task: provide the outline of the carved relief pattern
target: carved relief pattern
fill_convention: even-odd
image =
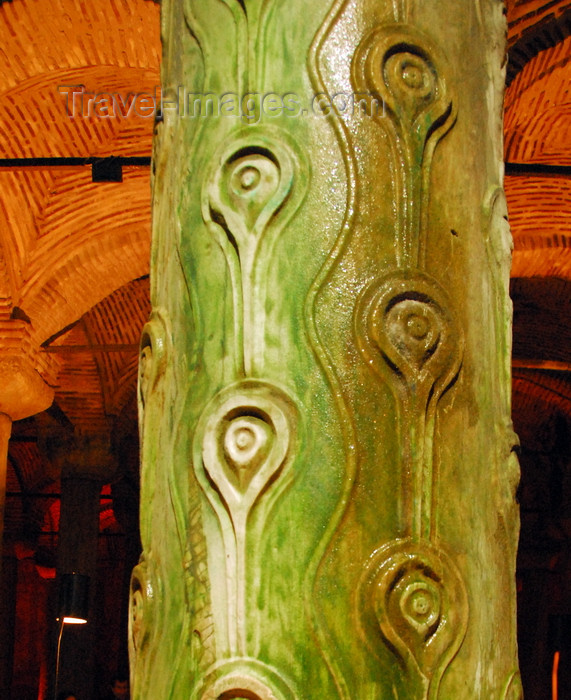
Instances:
[[[130,607],[129,624],[129,645],[133,653],[139,653],[141,649],[147,645],[150,632],[152,628],[154,595],[153,586],[148,573],[148,568],[146,562],[141,562],[133,571],[131,579]]]
[[[515,671],[507,681],[501,700],[523,700],[523,688],[519,671]]]
[[[351,603],[360,632],[359,645],[382,663],[393,654],[405,676],[393,689],[394,697],[437,700],[443,675],[464,641],[469,617],[468,598],[462,576],[437,533],[438,473],[434,447],[439,404],[461,372],[464,347],[463,331],[452,300],[427,266],[427,245],[437,234],[429,228],[429,196],[433,154],[456,120],[456,96],[446,58],[427,36],[411,25],[413,0],[391,0],[385,9],[396,21],[368,32],[350,64],[353,88],[381,100],[387,109],[373,128],[385,131],[391,149],[395,210],[388,235],[394,238],[395,271],[365,282],[354,310],[353,325],[356,344],[366,365],[389,385],[394,395],[398,420],[401,490],[397,540],[368,544],[368,556]],[[227,385],[229,362],[213,387],[201,394],[205,403],[195,428],[192,446],[194,502],[190,505],[169,492],[182,547],[188,597],[196,593],[190,559],[203,567],[199,592],[223,601],[218,610],[208,598],[209,619],[190,601],[190,630],[211,632],[217,643],[209,647],[205,676],[194,683],[190,700],[294,700],[312,689],[295,690],[279,671],[250,657],[259,640],[248,625],[255,618],[248,586],[259,566],[260,535],[273,507],[293,479],[300,415],[290,391],[267,379],[269,311],[275,301],[268,277],[276,244],[305,196],[309,167],[297,143],[278,127],[262,124],[222,128],[230,120],[203,120],[196,128],[192,146],[209,165],[199,186],[204,236],[222,250],[232,299],[233,336],[222,351],[234,360],[232,384]],[[345,169],[346,193],[342,223],[304,302],[307,339],[323,373],[319,379],[337,413],[336,422],[345,453],[331,505],[303,577],[305,604],[313,616],[314,636],[327,663],[340,700],[355,696],[335,646],[337,630],[328,623],[332,612],[316,598],[348,541],[341,541],[357,475],[356,427],[333,356],[318,328],[319,305],[343,259],[360,210],[357,159],[346,119],[332,110],[328,116]],[[267,20],[282,11],[268,0],[212,0],[229,36],[225,43],[235,55],[223,63],[238,94],[262,88]],[[352,3],[334,0],[312,43],[307,64],[314,93],[329,93],[321,71],[331,68],[324,51],[334,32],[343,30],[342,16]],[[205,0],[183,0],[187,26],[203,52],[205,88],[220,79],[208,62],[224,42],[206,32],[210,18]],[[131,642],[136,652],[145,646],[155,593],[142,564],[136,572],[132,592]],[[139,399],[142,412],[164,364],[164,344],[152,325],[142,346]],[[374,670],[359,688],[376,700],[382,685]],[[513,675],[502,690],[504,700],[520,700],[518,679]],[[286,594],[270,592],[262,615],[281,615],[270,606],[287,599]],[[193,549],[193,530],[200,531],[196,555]],[[223,142],[211,154],[208,139]],[[187,279],[181,262],[190,297],[193,280]],[[330,43],[337,50],[338,35]]]
[[[272,382],[257,378],[266,376],[267,308],[271,301],[268,276],[276,240],[306,193],[307,165],[295,142],[279,128],[262,124],[234,127],[229,119],[220,121],[232,126],[209,162],[213,163],[202,181],[201,214],[208,231],[224,253],[232,294],[233,334],[227,351],[233,362],[236,382],[220,390],[205,407],[195,430],[193,446],[193,470],[204,494],[219,523],[224,553],[222,569],[211,577],[211,586],[226,587],[225,595],[218,597],[226,601],[225,622],[217,631],[221,648],[240,661],[238,670],[227,677],[219,667],[198,697],[253,698],[260,700],[283,700],[295,697],[289,692],[276,690],[287,685],[276,673],[251,666],[257,662],[247,657],[248,617],[246,590],[250,553],[257,551],[257,537],[278,495],[294,477],[290,466],[295,448],[298,416],[292,398]],[[224,44],[227,74],[223,76],[224,87],[242,96],[258,88],[264,52],[256,49],[263,40],[268,13],[266,0],[216,0],[217,8],[224,4],[230,12],[219,12],[232,39]],[[184,9],[187,24],[208,57],[221,51],[219,38],[204,30],[211,20],[205,1],[185,0]],[[205,121],[198,125],[195,143],[204,138],[208,127]],[[256,529],[253,533],[249,516],[256,508]],[[211,67],[206,59],[205,70],[207,84]],[[225,53],[230,46],[234,56]]]
[[[287,137],[274,129],[249,127],[224,144],[215,158],[213,169],[204,182],[202,207],[203,219],[224,253],[230,274],[233,291],[235,354],[239,374],[246,377],[263,375],[264,364],[267,281],[266,276],[276,237],[301,198],[293,190],[301,191],[297,176],[303,167],[303,159],[298,157]],[[238,384],[223,390],[205,410],[197,432],[200,448],[195,455],[195,470],[204,472],[197,476],[223,527],[227,561],[229,645],[233,653],[244,655],[246,651],[246,550],[248,515],[264,490],[279,488],[279,474],[291,449],[295,414],[292,401],[276,385],[247,379]],[[225,529],[223,522],[230,517],[231,532]]]
[[[373,283],[359,301],[356,314],[356,334],[361,352],[370,367],[389,380],[398,398],[400,407],[399,416],[401,422],[403,487],[401,501],[405,531],[419,538],[430,538],[434,520],[432,516],[433,482],[432,447],[435,408],[441,395],[450,385],[459,370],[462,354],[462,334],[447,295],[436,281],[424,273],[417,272],[409,274],[396,273]]]
[[[255,503],[268,488],[278,489],[284,485],[284,471],[289,464],[288,457],[292,449],[295,426],[295,408],[290,398],[274,385],[254,380],[245,380],[221,391],[205,409],[196,431],[194,464],[198,479],[221,523],[224,533],[228,609],[229,645],[233,653],[242,655],[246,654],[246,562],[248,517]],[[230,528],[225,527],[229,517]]]
[[[333,546],[335,533],[346,511],[355,484],[357,468],[356,457],[356,436],[355,421],[345,401],[334,363],[320,337],[316,319],[317,300],[343,255],[354,227],[357,204],[357,168],[355,155],[347,127],[334,109],[329,115],[341,153],[346,174],[347,190],[343,222],[335,243],[312,285],[306,300],[305,309],[306,326],[312,347],[328,379],[336,405],[343,434],[345,450],[345,470],[342,495],[316,550],[306,577],[306,602],[314,617],[316,634],[320,644],[320,648],[333,677],[340,697],[346,700],[351,697],[351,692],[338,665],[338,651],[327,633],[327,625],[320,607],[319,598],[314,591],[320,569],[326,560],[328,552]],[[330,10],[315,36],[309,51],[308,69],[315,94],[328,93],[320,68],[321,56],[326,42],[347,4],[347,0],[335,0]]]
[[[409,24],[397,23],[375,28],[357,49],[351,70],[356,91],[372,93],[386,108],[376,120],[389,134],[396,174],[395,195],[398,204],[394,230],[397,271],[371,283],[365,289],[355,309],[355,336],[363,357],[371,369],[387,380],[397,400],[401,446],[401,529],[406,537],[380,547],[370,557],[359,591],[359,614],[364,641],[377,654],[378,635],[403,664],[408,677],[407,696],[420,700],[437,699],[441,676],[463,642],[468,618],[467,596],[461,575],[441,546],[435,544],[436,474],[433,455],[437,403],[459,373],[463,354],[463,335],[452,302],[438,281],[425,272],[430,178],[434,149],[456,121],[456,108],[446,60],[429,39]],[[395,17],[408,18],[407,6],[393,3]]]
[[[234,292],[238,365],[247,377],[262,364],[266,289],[264,276],[274,239],[288,218],[278,216],[292,195],[294,179],[299,170],[301,160],[296,158],[284,135],[280,141],[266,130],[257,132],[251,128],[231,140],[221,151],[215,160],[216,168],[206,181],[203,203],[203,217],[224,251],[231,273]],[[260,254],[264,242],[266,255]]]
[[[235,659],[223,662],[213,671],[212,678],[206,677],[204,683],[205,690],[200,690],[191,700],[241,700],[247,698],[251,700],[295,700],[300,697],[276,669],[256,659],[250,658],[248,659]]]
[[[406,696],[418,700],[438,697],[438,688],[443,671],[460,647],[465,634],[467,623],[467,609],[466,594],[462,579],[455,565],[441,550],[425,541],[420,547],[417,541],[406,539],[395,541],[377,550],[369,561],[359,591],[360,618],[365,638],[374,654],[378,655],[378,649],[374,642],[380,634],[385,643],[399,658],[407,672],[411,694]]]
[[[384,103],[385,110],[375,118],[381,124],[390,126],[396,162],[399,166],[399,181],[396,194],[399,202],[399,215],[395,222],[395,240],[398,267],[412,268],[424,266],[423,255],[426,232],[426,213],[432,155],[437,144],[454,123],[456,117],[455,104],[444,76],[446,72],[444,59],[430,41],[409,25],[396,24],[379,28],[366,38],[356,52],[353,64],[353,81],[358,92],[371,93]]]

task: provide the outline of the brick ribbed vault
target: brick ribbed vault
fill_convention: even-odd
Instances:
[[[155,93],[159,80],[158,6],[147,0],[114,0],[86,3],[74,0],[48,2],[18,1],[0,6],[0,130],[0,158],[81,157],[150,155],[153,121],[153,113],[144,115],[128,94]],[[3,243],[0,270],[0,295],[6,307],[19,306],[31,321],[34,338],[38,345],[71,323],[114,290],[147,272],[149,249],[149,169],[126,172],[122,184],[92,184],[90,168],[0,170],[2,193],[0,208],[0,229]],[[87,94],[115,94],[123,107],[122,113],[89,112],[87,99],[69,94],[81,84]]]
[[[155,96],[160,81],[159,5],[147,0],[16,0],[0,5],[0,317],[29,320],[32,340],[58,365],[55,404],[42,421],[27,420],[15,425],[9,463],[8,492],[30,493],[59,491],[58,476],[36,445],[51,431],[73,431],[112,439],[115,430],[136,432],[135,396],[139,334],[148,314],[148,274],[150,234],[150,173],[148,167],[124,167],[122,183],[92,183],[91,167],[2,167],[2,159],[25,158],[150,157],[154,112],[141,95]],[[50,502],[8,498],[6,512],[6,539],[31,539]],[[113,109],[89,107],[88,95],[114,96]]]
[[[556,165],[571,165],[571,44],[571,37],[567,37],[554,46],[538,52],[521,69],[507,89],[505,103],[505,155],[507,161]],[[514,244],[513,276],[555,276],[568,278],[571,271],[568,245],[570,233],[569,222],[571,218],[571,178],[557,177],[511,176],[507,178],[506,187]],[[511,30],[525,34],[525,26],[532,32],[533,16],[539,23],[562,13],[564,3],[551,3],[525,2],[512,7],[509,17]]]

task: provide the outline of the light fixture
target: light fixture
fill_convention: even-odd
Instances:
[[[58,619],[62,624],[85,624],[88,618],[89,590],[89,576],[72,572],[74,573],[62,574],[60,577]]]
[[[61,641],[65,624],[86,624],[88,619],[89,599],[89,576],[74,572],[59,575],[59,597],[58,614],[59,630],[56,655],[56,668],[54,690],[54,698],[57,698],[59,680]]]

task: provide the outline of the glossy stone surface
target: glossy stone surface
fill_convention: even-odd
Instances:
[[[521,698],[516,656],[514,572],[518,519],[513,493],[519,476],[510,417],[510,302],[507,293],[511,243],[502,188],[501,122],[505,20],[498,0],[381,1],[163,0],[163,117],[155,138],[152,276],[153,314],[142,338],[140,385],[143,559],[133,575],[131,633],[132,693],[135,700],[176,699],[339,700]]]

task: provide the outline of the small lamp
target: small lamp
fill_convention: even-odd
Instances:
[[[57,644],[55,684],[54,691],[54,697],[57,698],[59,678],[61,642],[64,626],[66,624],[85,624],[88,618],[89,596],[89,576],[80,574],[73,572],[74,573],[61,574],[59,584],[59,600],[57,621],[59,622],[59,631]]]
[[[58,620],[65,624],[82,624],[86,623],[88,618],[89,596],[89,576],[72,572],[74,573],[62,574],[60,578],[60,591],[59,595]]]

